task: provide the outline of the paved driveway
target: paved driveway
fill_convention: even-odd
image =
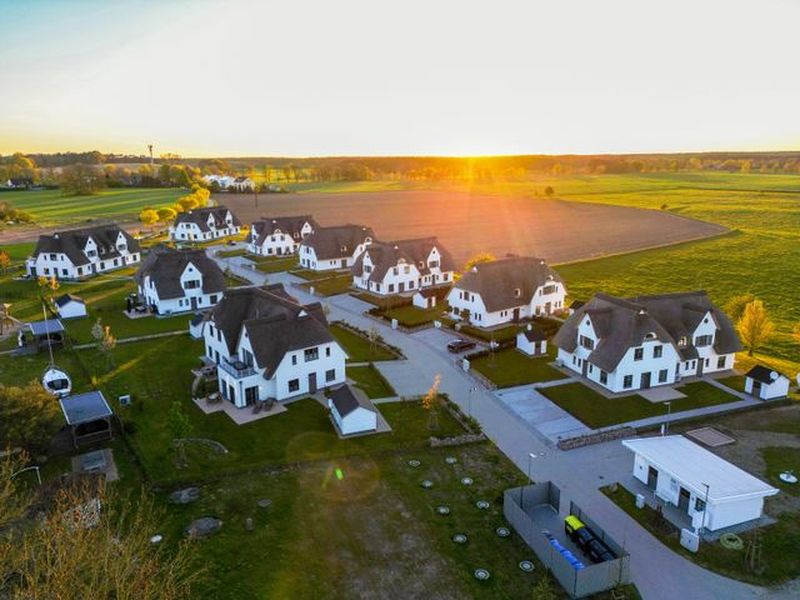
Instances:
[[[572,437],[588,433],[592,430],[552,402],[535,389],[533,385],[528,385],[496,391],[496,396],[528,425],[533,428],[550,442],[554,444],[564,437]]]

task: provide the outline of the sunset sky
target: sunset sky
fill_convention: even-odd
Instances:
[[[799,2],[792,0],[595,0],[581,1],[435,0],[392,2],[378,0],[218,1],[0,1],[0,153],[77,150],[144,153],[147,142],[155,144],[156,152],[198,156],[592,153],[605,152],[800,149]]]

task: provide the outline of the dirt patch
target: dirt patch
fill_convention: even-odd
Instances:
[[[217,194],[215,199],[233,209],[243,222],[248,223],[264,215],[279,216],[310,213],[322,225],[357,223],[371,226],[381,239],[397,239],[436,235],[450,251],[460,267],[470,257],[481,252],[490,252],[500,257],[508,253],[542,256],[555,264],[676,243],[725,233],[726,228],[664,212],[623,207],[555,200],[436,191],[393,191],[384,192],[341,194],[260,194],[257,207],[251,194]]]

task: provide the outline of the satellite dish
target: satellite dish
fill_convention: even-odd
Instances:
[[[58,397],[66,396],[70,393],[72,386],[71,380],[67,373],[53,365],[51,365],[44,373],[42,377],[42,384],[45,390]]]

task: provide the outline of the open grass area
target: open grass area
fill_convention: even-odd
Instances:
[[[494,353],[494,355],[487,355],[470,361],[471,367],[480,373],[500,388],[508,387],[561,379],[567,376],[552,367],[547,363],[552,362],[554,350],[550,350],[551,354],[541,357],[530,357],[514,348],[509,348]]]
[[[95,195],[85,196],[63,196],[61,190],[16,191],[4,193],[1,199],[11,203],[14,207],[31,213],[38,225],[55,225],[87,223],[99,217],[105,219],[136,220],[140,211],[146,207],[158,208],[172,205],[180,197],[189,193],[188,190],[177,188],[146,189],[142,188],[115,188],[105,190]]]
[[[271,257],[254,261],[256,265],[256,269],[265,273],[272,273],[288,271],[297,265],[297,259],[294,255],[287,257],[275,258]],[[247,257],[252,260],[252,255]]]
[[[780,489],[784,492],[796,496],[800,495],[800,485],[784,483],[779,477],[780,473],[787,471],[793,472],[796,476],[800,477],[800,448],[787,447],[781,446],[773,446],[760,449],[762,456],[766,465],[766,474],[770,484]]]
[[[216,255],[222,258],[230,258],[239,256],[243,256],[247,255],[247,251],[242,248],[231,250],[220,250],[216,252]]]
[[[648,531],[674,551],[707,568],[727,576],[757,584],[766,585],[776,584],[795,577],[800,569],[800,555],[792,550],[800,545],[800,515],[786,515],[776,524],[762,528],[762,553],[765,569],[762,575],[748,572],[745,567],[744,550],[732,550],[724,548],[719,542],[703,542],[697,554],[690,553],[680,545],[679,531],[649,506],[639,510],[635,505],[635,496],[621,486],[617,486],[616,492],[607,487],[602,489],[603,493]],[[752,538],[753,532],[741,534],[746,546]]]
[[[330,331],[343,348],[348,356],[350,361],[357,362],[392,360],[399,358],[393,352],[378,343],[372,344],[364,335],[338,323],[332,323],[330,326]]]
[[[665,415],[667,411],[666,403],[652,403],[638,395],[611,398],[607,398],[580,383],[573,383],[539,390],[542,394],[592,429],[596,429],[646,418]],[[687,397],[671,402],[671,414],[693,409],[737,401],[739,399],[705,382],[694,382],[682,386],[677,389]]]
[[[733,375],[728,377],[718,379],[718,382],[732,389],[740,392],[744,392],[745,384],[745,377],[742,375]]]
[[[467,335],[487,342],[494,341],[498,343],[515,339],[521,328],[519,325],[513,324],[488,330],[476,327],[462,322],[459,331]]]
[[[317,271],[309,269],[297,269],[292,272],[292,274],[308,281],[314,281],[322,279],[325,279],[336,276],[338,274],[343,274],[346,272],[330,271]]]
[[[327,297],[346,293],[352,288],[352,276],[348,274],[344,274],[326,278],[313,280],[303,286],[310,290],[313,286],[314,293]]]
[[[442,306],[426,309],[424,309],[412,305],[395,308],[390,308],[383,313],[388,320],[397,319],[399,324],[405,327],[412,328],[431,323],[441,317],[443,312],[446,312],[447,308]]]
[[[0,231],[0,250],[8,254],[12,262],[12,265],[21,264],[30,256],[35,248],[36,244],[35,242],[26,242],[10,244],[6,244],[2,242],[2,234]]]
[[[366,366],[351,367],[347,368],[347,376],[354,381],[355,386],[363,390],[369,399],[383,398],[395,396],[396,392],[390,384],[374,366],[371,364]]]

